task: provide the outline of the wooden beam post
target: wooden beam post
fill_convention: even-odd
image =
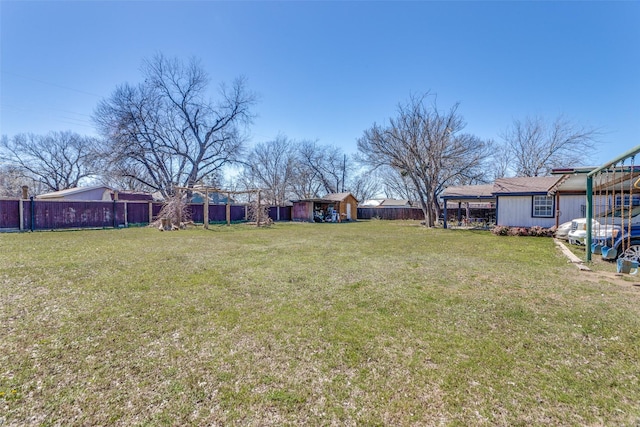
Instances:
[[[204,219],[204,228],[207,229],[209,228],[209,199],[208,194],[209,190],[210,189],[206,188],[204,194],[204,213],[203,211]]]
[[[230,207],[230,197],[231,193],[229,191],[227,194],[226,208],[225,206],[226,212],[226,218],[227,226],[230,226],[230,221],[231,223],[230,216],[231,218]]]
[[[257,219],[256,221],[257,223],[257,227],[260,227],[261,215],[261,209],[260,205],[261,201],[261,192],[259,189],[257,192],[257,211],[256,215]]]

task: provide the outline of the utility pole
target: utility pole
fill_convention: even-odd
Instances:
[[[346,161],[346,154],[344,154],[343,157],[343,162],[342,181],[342,188],[341,192],[344,192],[345,190],[345,179]]]

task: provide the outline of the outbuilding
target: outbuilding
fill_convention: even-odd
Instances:
[[[357,212],[358,200],[349,192],[343,193],[332,193],[320,198],[313,198],[297,200],[293,201],[292,218],[294,221],[327,222],[336,222],[357,220]]]

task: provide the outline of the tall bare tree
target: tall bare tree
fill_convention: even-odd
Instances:
[[[378,168],[377,167],[377,172],[383,184],[383,191],[386,197],[391,198],[407,199],[413,201],[415,201],[419,199],[411,180],[406,175],[391,167],[387,166],[383,166]]]
[[[584,163],[592,152],[599,133],[597,129],[579,125],[568,120],[563,115],[552,121],[548,121],[539,117],[528,117],[523,120],[514,120],[513,124],[501,135],[504,142],[504,149],[511,160],[511,168],[517,176],[548,176],[553,168],[577,166]]]
[[[363,161],[373,167],[387,166],[394,169],[411,184],[429,226],[433,226],[440,209],[437,198],[447,185],[480,176],[484,173],[483,165],[489,154],[489,144],[473,135],[462,133],[465,123],[457,111],[458,103],[445,113],[438,110],[434,99],[433,103],[427,105],[428,94],[412,96],[407,103],[398,105],[398,117],[389,119],[389,123],[383,126],[375,124],[358,139],[358,147]]]
[[[320,144],[316,141],[305,140],[298,143],[298,155],[297,160],[299,170],[304,170],[306,176],[311,177],[317,182],[319,189],[317,189],[325,194],[341,192],[345,187],[345,182],[353,167],[353,162],[338,148],[333,146]]]
[[[381,189],[381,184],[376,174],[368,170],[364,170],[347,180],[345,190],[351,192],[354,197],[360,202],[370,199],[378,195]]]
[[[14,173],[18,173],[27,178],[42,183],[46,191],[58,191],[78,186],[81,180],[95,177],[100,170],[99,163],[100,158],[97,154],[96,149],[98,142],[96,138],[81,135],[68,131],[63,132],[51,132],[47,135],[25,134],[20,134],[10,138],[5,135],[0,140],[0,159],[13,168]]]
[[[280,135],[271,141],[257,144],[250,153],[246,161],[246,165],[242,175],[244,181],[248,187],[265,189],[264,197],[270,203],[283,206],[288,199],[290,194],[289,189],[292,183],[295,165],[295,143],[291,141],[284,135]]]
[[[221,84],[217,101],[209,99],[209,77],[197,59],[192,59],[187,63],[160,55],[144,62],[142,70],[144,81],[136,86],[125,84],[117,88],[109,98],[100,102],[94,114],[94,119],[107,142],[105,149],[115,170],[121,175],[133,178],[165,195],[172,193],[174,184],[190,187],[240,159],[246,137],[243,130],[252,120],[251,108],[256,102],[256,96],[247,91],[245,79],[237,79],[230,88]]]

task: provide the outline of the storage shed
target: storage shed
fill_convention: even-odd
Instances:
[[[312,198],[293,201],[293,206],[292,219],[295,221],[328,222],[337,222],[355,220],[357,219],[357,212],[358,200],[349,192],[343,193],[332,193],[320,198]]]

